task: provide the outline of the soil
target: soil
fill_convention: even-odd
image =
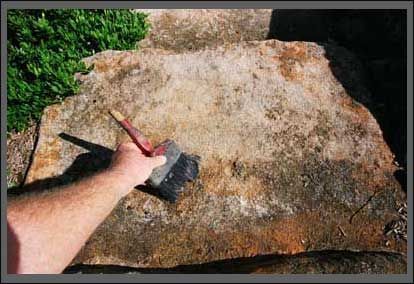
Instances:
[[[31,160],[31,157],[34,150],[38,132],[38,126],[36,122],[31,122],[29,126],[26,130],[19,132],[14,132],[8,133],[7,140],[7,184],[8,188],[17,187],[21,185],[24,181],[25,175]]]

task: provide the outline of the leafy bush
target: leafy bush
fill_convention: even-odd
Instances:
[[[19,131],[24,129],[28,124],[30,120],[38,120],[45,106],[59,102],[65,97],[75,94],[78,90],[78,85],[74,78],[74,72],[86,72],[86,66],[79,60],[97,52],[108,49],[123,50],[136,48],[136,43],[144,37],[148,31],[149,26],[146,22],[146,15],[141,13],[134,13],[127,10],[94,10],[72,9],[62,9],[58,10],[9,10],[7,16],[8,53],[7,86],[7,117],[8,121],[7,126],[8,131],[14,130]]]

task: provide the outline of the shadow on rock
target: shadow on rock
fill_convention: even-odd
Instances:
[[[83,140],[65,133],[60,133],[59,137],[65,140],[83,148],[89,151],[89,152],[78,155],[71,165],[66,170],[62,175],[44,179],[36,181],[21,187],[13,187],[8,190],[8,194],[13,195],[19,195],[23,193],[48,190],[66,185],[77,181],[82,178],[92,175],[95,173],[108,167],[109,165],[113,150],[100,145]]]
[[[329,61],[333,74],[346,90],[349,96],[369,109],[380,125],[385,140],[396,156],[396,160],[402,168],[394,174],[406,192],[407,137],[406,108],[407,80],[406,67],[407,19],[406,10],[273,10],[267,38],[285,41],[307,41],[318,42],[326,48],[326,56]],[[349,65],[340,46],[353,52],[361,63],[364,78],[355,78],[354,66]],[[370,97],[362,97],[355,80],[362,82],[369,89]]]
[[[88,150],[89,152],[78,155],[71,165],[67,168],[63,174],[58,176],[39,180],[23,186],[12,187],[8,189],[8,195],[12,196],[27,193],[50,190],[64,186],[75,182],[81,179],[92,175],[107,168],[110,164],[112,155],[114,151],[106,147],[93,143],[84,140],[65,133],[60,133],[59,137],[64,140]],[[142,191],[160,198],[160,196],[151,188],[147,186],[137,186],[136,188]]]

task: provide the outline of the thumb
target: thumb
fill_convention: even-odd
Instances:
[[[163,165],[167,162],[167,158],[165,156],[161,155],[157,156],[155,156],[150,158],[152,166],[155,168]]]

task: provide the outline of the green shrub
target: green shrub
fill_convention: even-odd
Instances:
[[[146,21],[146,15],[141,13],[134,13],[127,10],[94,10],[72,9],[62,9],[58,10],[9,10],[7,14],[8,57],[7,82],[7,130],[21,131],[27,126],[30,120],[38,120],[45,106],[59,102],[65,97],[75,94],[78,90],[78,85],[74,78],[74,72],[87,72],[86,67],[80,60],[97,52],[108,49],[125,50],[136,48],[136,43],[145,37],[149,27]]]

